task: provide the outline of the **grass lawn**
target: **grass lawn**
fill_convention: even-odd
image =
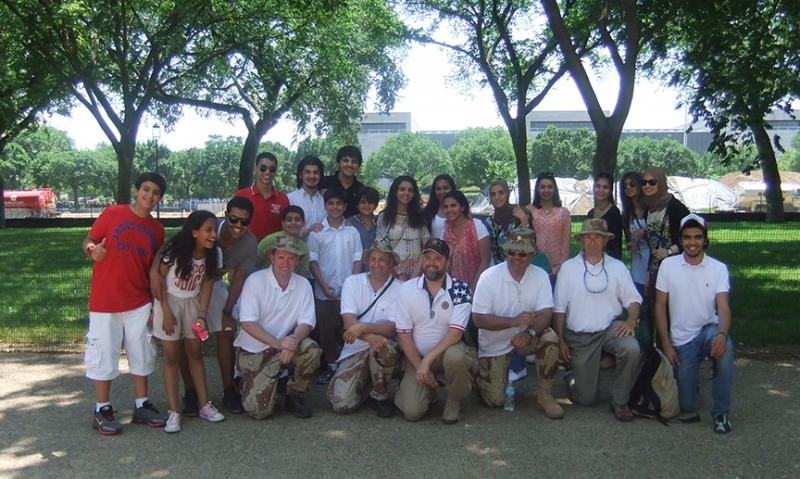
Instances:
[[[76,350],[82,347],[87,326],[91,263],[79,248],[88,228],[51,228],[47,229],[0,229],[0,349],[51,350]],[[734,319],[731,337],[746,347],[795,344],[800,343],[800,323],[795,301],[800,295],[800,223],[769,225],[757,223],[711,223],[709,254],[728,264],[732,278],[731,305]],[[572,241],[572,255],[578,252],[578,242]],[[580,223],[573,223],[573,232],[580,229]],[[175,228],[167,230],[167,237],[175,232]]]

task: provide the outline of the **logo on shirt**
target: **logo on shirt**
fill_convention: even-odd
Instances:
[[[446,300],[442,305],[442,309],[445,310],[449,309],[450,305]]]
[[[279,214],[281,213],[279,204],[272,204],[272,213]]]

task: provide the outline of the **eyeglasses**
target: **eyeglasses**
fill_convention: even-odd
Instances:
[[[228,215],[228,220],[231,224],[235,225],[241,223],[242,226],[247,227],[251,222],[251,218],[240,218],[236,216],[232,215]]]
[[[632,188],[636,187],[638,185],[634,182],[625,182],[624,185],[625,189]]]
[[[594,274],[588,271],[588,267],[586,265],[586,261],[584,258],[584,265],[585,271],[583,277],[583,281],[585,289],[590,293],[595,294],[599,294],[605,292],[609,284],[609,278],[606,270],[604,264],[605,256],[603,256],[601,267],[601,271],[596,274]],[[589,282],[593,283],[596,287],[601,274],[605,275],[604,276],[604,283],[602,283],[602,288],[597,287],[591,288],[587,282],[587,274],[589,277]]]
[[[276,173],[277,169],[277,167],[275,166],[260,165],[259,167],[259,171],[263,173],[267,171],[268,170],[272,173]]]
[[[525,258],[528,254],[528,253],[521,251],[511,250],[506,253],[508,257],[516,257]]]
[[[651,180],[642,180],[642,186],[648,185],[651,186],[655,186],[658,184],[658,180],[654,179],[649,179]]]

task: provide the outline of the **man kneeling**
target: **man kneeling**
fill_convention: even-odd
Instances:
[[[296,237],[285,236],[276,239],[274,244],[266,252],[272,263],[270,267],[252,274],[246,280],[240,299],[241,331],[234,344],[241,349],[238,358],[238,366],[242,374],[242,400],[244,408],[249,414],[258,419],[267,418],[273,413],[277,399],[277,387],[282,367],[294,366],[294,373],[288,382],[285,407],[297,417],[306,418],[312,415],[311,409],[304,404],[303,398],[314,375],[319,366],[321,350],[317,343],[307,337],[315,325],[314,301],[311,286],[307,280],[293,272],[303,253],[299,248]]]
[[[398,347],[396,341],[395,308],[402,282],[392,277],[389,272],[401,260],[386,243],[376,242],[362,254],[362,264],[368,265],[369,272],[350,276],[343,283],[341,295],[341,313],[345,327],[344,338],[345,344],[338,360],[340,364],[329,385],[326,396],[331,403],[335,412],[345,414],[357,409],[369,396],[373,397],[372,407],[380,418],[394,417],[394,407],[389,400],[388,384],[399,357]]]
[[[508,382],[510,362],[513,354],[536,355],[536,364],[540,380],[537,404],[549,418],[558,419],[563,417],[564,411],[551,395],[554,378],[558,368],[558,337],[550,327],[553,305],[553,300],[548,274],[543,270],[529,263],[536,251],[534,244],[534,232],[526,228],[518,228],[509,233],[508,241],[500,246],[506,251],[506,261],[490,268],[482,274],[477,284],[473,306],[474,320],[479,329],[479,353],[480,373],[476,380],[478,391],[484,403],[491,407],[498,407],[504,404],[504,391]]]

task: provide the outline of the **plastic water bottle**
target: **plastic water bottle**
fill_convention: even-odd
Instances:
[[[504,409],[507,411],[514,411],[515,405],[515,389],[513,383],[509,383],[505,391],[505,398]]]

